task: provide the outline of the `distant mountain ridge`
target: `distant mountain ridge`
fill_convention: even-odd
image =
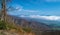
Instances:
[[[40,19],[38,20],[38,19],[32,19],[32,18],[29,18],[27,17],[27,18],[24,17],[23,19],[22,17],[12,16],[12,15],[8,15],[8,18],[7,19],[8,19],[8,21],[11,23],[12,22],[12,23],[15,23],[17,25],[21,26],[21,27],[24,27],[24,28],[31,28],[33,30],[33,32],[35,32],[36,33],[36,35],[39,35],[40,34],[41,35],[41,32],[44,32],[44,31],[51,31],[53,27],[55,27],[55,26],[53,26],[54,24],[53,25],[49,25],[43,22],[42,22],[43,20],[42,19],[41,20]],[[44,20],[45,21],[45,20]],[[57,28],[57,27],[56,28]]]
[[[53,24],[55,26],[60,26],[60,21],[52,20],[48,20],[36,18],[28,18],[30,17],[26,18],[28,17],[22,17],[30,21],[33,21],[42,22],[48,25],[52,25]]]
[[[13,17],[11,18],[15,21],[13,22],[23,27],[30,27],[34,29],[34,28],[39,29],[43,30],[41,31],[46,30],[50,30],[50,26],[48,26],[48,25],[44,23],[31,20],[28,20],[24,18],[13,16],[9,15],[9,17]]]

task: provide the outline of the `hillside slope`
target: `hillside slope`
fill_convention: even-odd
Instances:
[[[34,31],[36,35],[39,34],[40,34],[44,31],[48,30],[52,30],[50,29],[52,28],[44,23],[35,21],[29,21],[24,18],[13,16],[8,16],[8,21],[13,23],[21,27],[26,28],[31,28],[33,33]],[[9,20],[9,18],[10,18],[10,19]],[[11,20],[12,20],[12,21],[11,22]]]

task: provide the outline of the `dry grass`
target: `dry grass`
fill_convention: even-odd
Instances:
[[[33,35],[30,28],[24,28],[12,23],[7,23],[0,21],[0,35]],[[28,34],[28,32],[29,32],[29,33]]]

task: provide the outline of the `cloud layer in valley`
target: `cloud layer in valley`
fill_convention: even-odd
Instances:
[[[60,16],[46,16],[34,15],[26,16],[22,15],[19,17],[26,17],[35,18],[40,19],[51,20],[60,20]]]

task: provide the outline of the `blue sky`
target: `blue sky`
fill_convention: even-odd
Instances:
[[[11,11],[8,13],[12,15],[23,16],[35,16],[40,17],[41,16],[45,18],[44,16],[46,16],[50,18],[51,16],[51,19],[55,18],[55,19],[59,18],[60,19],[59,15],[60,17],[60,0],[13,0],[10,4],[10,6],[14,7],[16,10]]]
[[[14,8],[18,8],[20,10],[21,9],[23,10],[18,12],[19,11],[17,10],[15,10],[13,13],[12,11],[13,15],[17,15],[21,14],[26,15],[49,15],[47,16],[51,15],[56,16],[60,16],[60,0],[14,0],[10,3],[12,7],[13,6]],[[27,10],[29,12],[26,12]],[[36,12],[33,12],[34,10]],[[24,11],[25,9],[26,11]],[[16,13],[15,11],[16,11],[17,11]],[[30,12],[31,10],[32,12]]]

